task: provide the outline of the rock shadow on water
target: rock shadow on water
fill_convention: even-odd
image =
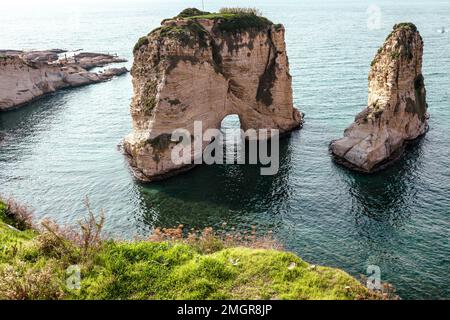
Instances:
[[[406,269],[412,268],[408,253],[412,250],[416,237],[409,228],[412,215],[419,213],[413,209],[421,206],[417,196],[424,179],[423,173],[424,167],[423,144],[426,143],[426,138],[421,138],[407,144],[403,157],[389,167],[382,171],[372,174],[359,173],[340,166],[336,166],[348,187],[351,204],[348,214],[354,219],[354,228],[348,235],[352,242],[356,243],[352,261],[366,261],[361,265],[349,264],[346,268],[355,274],[359,273],[369,265],[375,265],[380,267],[382,271],[382,278],[388,282]]]
[[[292,184],[288,182],[292,168],[292,148],[290,144],[291,138],[289,134],[280,140],[280,166],[277,175],[265,176],[260,175],[260,165],[201,165],[190,171],[178,176],[163,181],[138,185],[141,201],[142,210],[138,211],[144,216],[137,218],[148,227],[173,227],[180,224],[190,227],[200,228],[208,226],[221,227],[223,222],[227,222],[227,228],[236,227],[237,230],[241,227],[247,228],[254,225],[261,230],[271,230],[281,223],[278,214],[286,204],[293,193],[290,189]]]
[[[373,174],[369,174],[354,172],[342,167],[340,169],[344,176],[349,188],[349,192],[352,197],[352,213],[355,217],[357,223],[362,220],[369,219],[377,223],[396,228],[401,227],[408,219],[412,213],[404,209],[413,207],[410,203],[416,201],[415,195],[421,182],[421,176],[424,163],[423,162],[422,149],[425,137],[422,137],[418,139],[410,142],[405,146],[405,151],[401,159],[384,170]]]

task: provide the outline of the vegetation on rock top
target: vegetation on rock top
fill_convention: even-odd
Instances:
[[[397,31],[402,30],[408,30],[413,32],[417,32],[417,28],[414,23],[408,22],[404,22],[402,23],[394,24],[393,29],[389,35],[387,36],[386,41]]]
[[[153,35],[157,35],[161,37],[173,39],[180,42],[181,45],[193,48],[198,43],[202,49],[208,46],[208,33],[197,20],[206,19],[217,20],[218,22],[214,30],[225,33],[233,33],[245,31],[261,31],[266,29],[274,24],[266,18],[261,16],[261,11],[251,8],[223,8],[217,13],[212,13],[193,8],[187,8],[174,18],[163,20],[163,26],[157,28],[152,31],[146,36],[140,38],[135,45],[133,51],[134,53],[143,46],[149,44],[148,36]],[[277,31],[281,30],[282,24],[275,25]],[[175,21],[180,19],[185,21],[184,25]]]
[[[175,229],[156,229],[150,240],[129,242],[103,239],[100,235],[104,222],[103,215],[98,219],[92,212],[87,201],[88,218],[80,223],[80,230],[60,227],[48,221],[44,221],[39,231],[13,229],[4,222],[6,216],[15,217],[8,205],[0,204],[0,299],[380,299],[382,295],[370,291],[345,272],[332,268],[310,265],[292,253],[274,250],[273,242],[258,238],[253,233],[247,238],[230,235],[219,237],[209,228],[199,232],[191,231],[186,236],[182,226]],[[67,287],[68,268],[75,265],[79,268],[81,276],[80,286]]]
[[[176,20],[180,19],[191,20],[203,19],[220,20],[220,22],[217,27],[218,31],[229,32],[236,32],[248,30],[262,30],[274,24],[266,18],[261,16],[261,12],[259,10],[252,8],[222,8],[218,13],[212,13],[199,10],[195,8],[189,8],[184,10],[178,15],[171,19],[165,19],[163,22],[171,20]]]
[[[178,14],[175,18],[185,18],[194,16],[205,15],[210,13],[211,12],[203,11],[202,11],[196,8],[186,8]]]
[[[261,13],[257,9],[247,8],[223,8],[217,13],[212,13],[200,15],[192,16],[188,19],[205,19],[220,20],[217,26],[217,30],[230,33],[251,30],[261,31],[273,25],[271,21],[266,18],[261,16]]]
[[[400,30],[406,30],[414,32],[418,31],[416,25],[410,22],[404,22],[402,23],[394,24],[393,29],[389,35],[386,38],[385,42],[389,40],[395,32],[399,31]],[[410,60],[412,57],[411,49],[408,43],[402,43],[401,46],[401,50],[399,51],[395,51],[391,52],[389,57],[393,60],[397,60],[398,59],[403,55],[407,56]],[[378,60],[379,55],[383,52],[384,46],[383,46],[379,48],[377,53],[371,63],[372,68],[373,67],[379,59]]]
[[[208,35],[205,29],[198,23],[194,21],[189,21],[184,25],[162,26],[158,30],[160,37],[166,37],[175,39],[180,42],[184,46],[188,46],[192,48],[197,44],[201,47],[206,47],[208,43],[207,44]]]
[[[142,46],[147,45],[148,45],[149,41],[147,37],[148,36],[144,36],[140,38],[135,45],[133,49],[133,53],[134,53],[142,47]]]
[[[399,23],[394,25],[393,29],[394,31],[400,29],[405,29],[410,30],[414,32],[418,31],[417,30],[417,28],[414,23],[408,22],[402,22],[404,23]]]

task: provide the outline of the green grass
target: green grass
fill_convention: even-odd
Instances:
[[[209,14],[209,12],[198,10],[200,9],[194,8],[186,8],[177,15],[176,18],[185,18],[189,17],[202,15]]]
[[[6,205],[0,201],[0,264],[9,261],[17,252],[21,251],[24,247],[28,243],[36,236],[36,232],[29,230],[20,231],[17,229],[11,226],[11,221],[7,218],[6,211]]]
[[[200,26],[201,30],[196,26],[199,25],[195,20],[202,19],[207,19],[220,21],[217,25],[217,30],[221,32],[232,33],[244,31],[261,31],[273,25],[271,21],[264,17],[258,14],[256,9],[230,8],[225,8],[221,10],[221,12],[216,13],[204,12],[194,8],[189,8],[184,10],[178,15],[171,19],[166,19],[162,22],[175,19],[184,19],[192,22],[192,24],[188,24],[184,26],[166,26],[160,27],[152,31],[151,33],[163,30],[167,31],[160,34],[163,36],[169,36],[179,34],[183,37],[186,32],[186,29],[192,29],[192,26],[196,27],[196,30],[188,30],[189,33],[200,34],[205,30]]]
[[[311,268],[309,264],[292,254],[273,250],[263,250],[244,248],[230,248],[211,254],[200,254],[190,246],[182,244],[140,242],[142,243],[110,243],[101,251],[95,271],[89,273],[82,283],[82,288],[79,294],[75,294],[72,298],[105,299],[269,299],[273,298],[284,299],[353,299],[366,296],[367,291],[360,283],[342,271],[324,267]],[[296,267],[289,269],[290,263],[296,263]],[[236,266],[231,261],[238,261]]]
[[[260,16],[250,13],[209,13],[211,14],[201,15],[189,17],[189,19],[203,19],[220,20],[220,22],[217,26],[217,29],[222,32],[232,33],[241,31],[254,30],[258,31],[263,30],[274,24],[271,21],[264,17]]]
[[[181,43],[184,46],[194,47],[194,45],[198,43],[202,47],[207,47],[207,40],[208,36],[206,30],[198,23],[194,21],[188,21],[187,25],[177,26],[164,26],[157,29],[161,37],[167,37],[175,39]]]
[[[149,41],[148,42],[148,37],[146,36],[144,36],[140,38],[135,45],[133,49],[133,53],[134,53],[139,50],[142,46],[147,45],[148,45]]]
[[[208,19],[217,21],[214,28],[214,32],[219,32],[228,35],[243,32],[257,32],[266,30],[274,24],[266,18],[259,15],[256,9],[228,8],[222,10],[222,12],[216,13],[205,12],[194,8],[189,8],[184,10],[178,15],[173,18],[163,20],[162,26],[153,30],[146,36],[140,38],[134,46],[133,53],[135,53],[143,46],[149,44],[149,37],[153,36],[161,38],[172,39],[178,42],[183,46],[194,48],[197,44],[201,48],[205,48],[209,46],[210,36],[203,26],[197,21],[203,19]],[[180,19],[184,20],[186,24],[177,24],[172,21]],[[274,26],[277,32],[281,29],[282,25],[278,24]]]
[[[45,235],[30,230],[20,231],[9,228],[4,222],[0,222],[0,275],[0,299],[192,299],[335,299],[380,298],[380,296],[369,291],[355,279],[341,270],[318,266],[313,266],[291,253],[274,250],[216,246],[216,251],[207,253],[198,246],[179,241],[166,241],[158,242],[142,241],[128,242],[108,240],[103,242],[86,256],[79,255],[79,250],[65,241],[63,251],[61,244]],[[81,290],[69,290],[66,286],[66,268],[75,263],[81,268]]]
[[[390,34],[386,37],[386,41],[396,32],[400,30],[408,30],[413,32],[417,32],[417,28],[414,23],[408,22],[403,22],[401,23],[395,24],[393,27],[393,29]]]

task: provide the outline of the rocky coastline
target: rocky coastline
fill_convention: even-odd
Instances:
[[[115,77],[129,72],[125,67],[112,68],[104,70],[103,72],[92,72],[88,70],[98,67],[103,67],[108,64],[126,62],[127,60],[114,55],[98,53],[81,52],[71,54],[65,50],[53,49],[52,50],[34,51],[0,50],[0,112],[17,108],[26,104],[48,93],[51,93],[61,89],[72,88],[107,81]]]

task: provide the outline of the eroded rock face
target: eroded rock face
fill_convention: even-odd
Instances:
[[[344,133],[344,137],[331,143],[330,150],[338,162],[354,169],[366,172],[373,172],[383,168],[401,155],[406,142],[417,138],[426,133],[428,126],[427,122],[428,116],[427,111],[426,94],[422,72],[423,41],[415,26],[410,23],[403,23],[394,26],[393,30],[374,58],[369,76],[369,91],[368,106],[356,116],[355,121]]]
[[[209,128],[220,129],[221,121],[229,114],[239,114],[242,129],[278,129],[283,134],[301,126],[302,114],[293,107],[291,80],[284,38],[284,26],[274,25],[265,18],[253,16],[229,16],[225,19],[213,14],[194,17],[175,18],[163,21],[162,26],[139,40],[135,48],[134,64],[132,70],[134,93],[131,108],[133,123],[133,132],[124,140],[124,148],[129,157],[136,177],[146,182],[166,177],[190,167],[186,165],[175,165],[171,160],[171,150],[177,142],[170,141],[171,133],[178,128],[185,128],[193,135],[194,121],[202,121],[204,131]],[[203,142],[204,149],[209,142]]]
[[[115,56],[95,53],[80,53],[70,57],[59,57],[66,51],[60,50],[34,51],[28,52],[9,50],[0,51],[0,111],[12,109],[27,103],[47,93],[50,93],[60,89],[85,85],[105,81],[110,79],[115,76],[123,74],[129,71],[125,67],[108,69],[101,73],[90,72],[87,70],[96,67],[101,67],[107,64],[119,62],[125,62],[126,60]]]

